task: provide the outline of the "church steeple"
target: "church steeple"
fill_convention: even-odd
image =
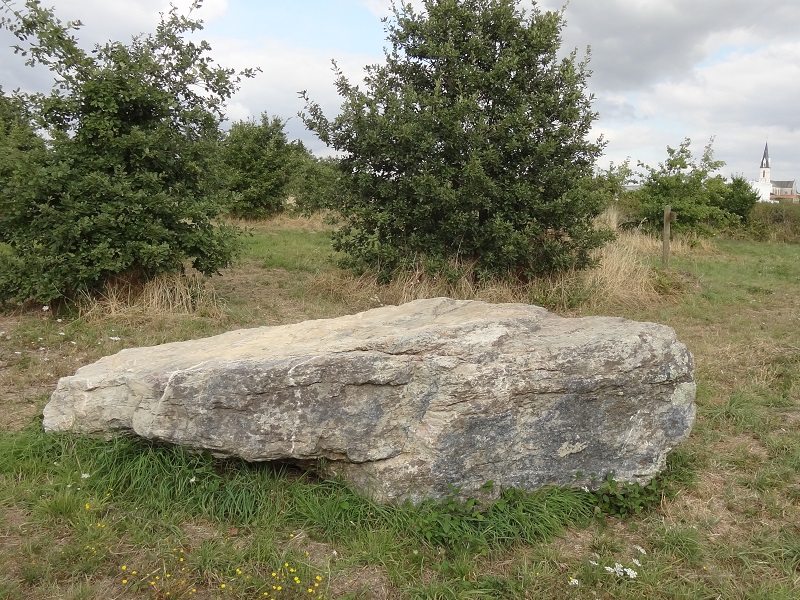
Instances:
[[[771,178],[771,172],[769,155],[768,148],[768,143],[769,142],[765,143],[765,147],[760,167],[760,173],[759,180],[762,182],[769,183]]]

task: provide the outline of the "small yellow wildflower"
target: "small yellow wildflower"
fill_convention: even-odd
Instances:
[[[122,584],[127,584],[128,580],[127,579],[123,579],[122,582]]]

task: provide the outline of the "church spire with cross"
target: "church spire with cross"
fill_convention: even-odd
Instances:
[[[771,172],[769,154],[768,147],[768,143],[769,142],[765,143],[765,147],[760,167],[760,175],[759,179],[761,182],[770,183],[771,179]]]

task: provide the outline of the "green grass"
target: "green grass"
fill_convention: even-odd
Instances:
[[[292,230],[279,230],[245,238],[245,253],[251,259],[259,262],[261,267],[267,269],[279,269],[290,272],[300,272],[315,273],[329,268],[335,264],[334,253],[331,248],[331,233],[326,231],[315,232]]]
[[[20,565],[12,570],[14,583],[33,589],[48,579],[71,583],[83,578],[117,579],[125,591],[133,586],[173,594],[182,591],[173,585],[179,576],[196,590],[198,586],[225,589],[238,598],[270,591],[274,580],[282,576],[291,590],[298,589],[297,576],[306,595],[315,583],[330,583],[332,561],[314,562],[303,545],[313,537],[316,552],[321,544],[351,554],[351,559],[387,570],[387,578],[412,583],[422,576],[421,566],[438,570],[444,578],[461,578],[476,554],[497,551],[519,542],[535,543],[550,540],[567,526],[585,524],[591,518],[592,496],[578,490],[547,489],[531,494],[513,493],[479,513],[457,503],[386,507],[357,495],[341,482],[315,480],[310,474],[272,465],[248,465],[238,461],[220,461],[176,447],[157,446],[141,440],[124,438],[109,441],[67,434],[45,435],[36,426],[0,437],[0,486],[16,489],[6,504],[28,515],[41,535],[30,538],[20,550]],[[210,537],[197,540],[187,533],[187,524],[203,523]],[[133,570],[141,577],[120,583]],[[46,531],[59,531],[54,539]]]
[[[336,267],[327,232],[319,224],[256,224],[240,265],[211,281],[222,306],[219,313],[185,315],[108,312],[97,315],[19,309],[0,318],[0,402],[6,416],[0,432],[0,599],[55,598],[510,598],[795,598],[800,585],[800,249],[798,245],[719,239],[712,248],[673,256],[673,271],[662,277],[663,286],[680,291],[654,304],[630,306],[618,315],[670,324],[696,356],[698,419],[691,438],[670,455],[667,469],[655,488],[632,490],[604,514],[599,496],[574,490],[547,489],[531,494],[507,492],[498,503],[470,506],[450,500],[418,506],[381,506],[352,492],[343,482],[323,480],[290,466],[244,464],[132,439],[103,440],[41,433],[39,413],[59,377],[121,348],[197,337],[236,328],[340,315],[376,305],[371,292],[363,298]],[[580,303],[557,303],[581,314]]]

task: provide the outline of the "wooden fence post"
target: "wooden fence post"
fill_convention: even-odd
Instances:
[[[671,205],[666,205],[664,209],[663,236],[662,259],[662,265],[665,270],[668,269],[669,263],[671,229],[671,222],[676,220],[676,213],[671,212]]]

